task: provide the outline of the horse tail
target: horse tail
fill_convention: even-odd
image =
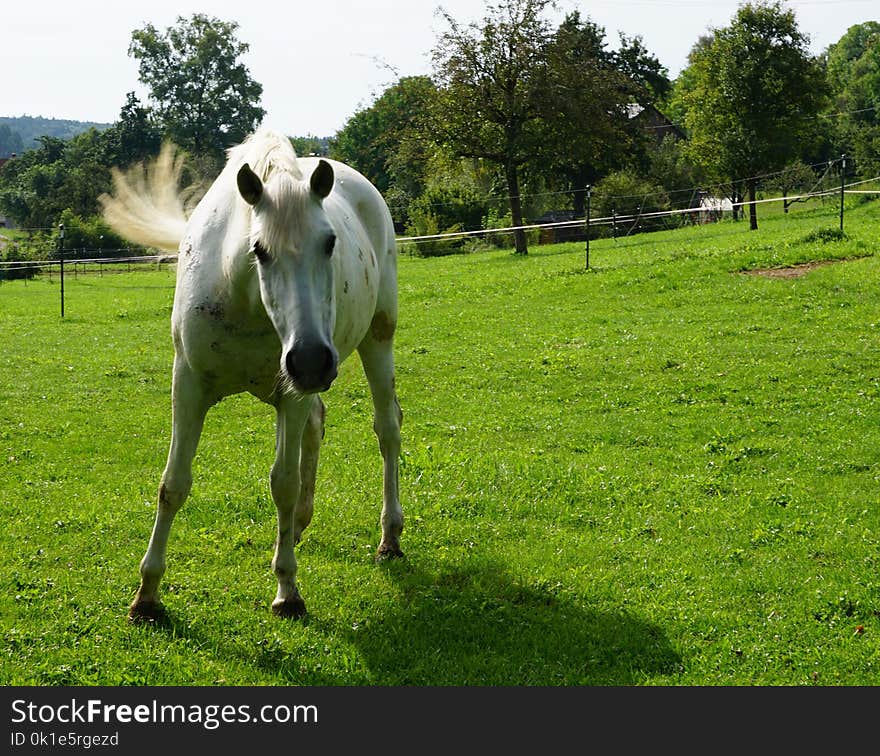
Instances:
[[[184,197],[179,186],[184,160],[174,145],[166,143],[162,148],[158,157],[149,164],[138,164],[124,172],[116,168],[111,169],[113,194],[103,194],[98,198],[103,207],[103,217],[110,226],[123,237],[136,244],[176,252],[184,235],[188,216],[184,203]]]

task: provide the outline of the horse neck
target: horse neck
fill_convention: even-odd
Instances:
[[[214,242],[205,246],[214,249],[214,261],[208,265],[213,268],[232,299],[259,299],[259,285],[253,258],[249,251],[250,225],[250,213],[238,199],[238,195],[229,192],[213,207],[210,224],[212,235],[216,234]],[[218,223],[221,218],[226,221]]]

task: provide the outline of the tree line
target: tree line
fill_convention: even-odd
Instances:
[[[609,213],[623,196],[636,197],[642,212],[669,208],[680,190],[707,186],[736,200],[755,199],[763,177],[773,173],[785,190],[814,182],[824,166],[844,153],[864,177],[880,174],[880,22],[853,25],[841,39],[818,56],[811,55],[794,13],[776,0],[743,3],[727,26],[711,29],[693,44],[686,67],[674,81],[640,38],[621,35],[612,49],[603,28],[575,10],[556,25],[547,16],[550,0],[488,0],[481,21],[464,25],[441,9],[443,28],[432,51],[432,75],[400,77],[369,105],[355,112],[332,138],[290,137],[300,155],[318,152],[347,162],[374,182],[386,198],[398,229],[413,237],[462,230],[519,227],[551,210],[584,217],[588,186],[595,213]],[[116,122],[106,130],[92,129],[67,140],[49,137],[0,168],[0,209],[20,227],[53,231],[61,221],[90,248],[124,246],[100,220],[97,196],[110,189],[110,166],[125,167],[156,155],[163,141],[170,139],[188,153],[187,180],[207,187],[222,167],[225,151],[259,125],[265,113],[259,104],[262,90],[241,60],[249,46],[237,39],[238,24],[196,14],[161,32],[149,23],[132,33],[128,54],[138,61],[140,80],[150,92],[147,104],[129,92]],[[433,242],[419,247],[423,255],[487,243],[488,234],[480,241]],[[529,236],[521,229],[514,233],[515,252],[527,255]],[[750,204],[750,228],[758,228],[754,204]]]

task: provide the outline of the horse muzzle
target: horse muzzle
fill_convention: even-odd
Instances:
[[[338,355],[335,348],[323,342],[310,342],[296,341],[284,357],[284,369],[296,388],[303,393],[308,394],[326,391],[330,386],[337,375],[338,365]]]

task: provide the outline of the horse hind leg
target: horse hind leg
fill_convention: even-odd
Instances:
[[[300,454],[300,486],[299,495],[294,512],[294,542],[299,544],[303,532],[312,520],[316,478],[320,447],[324,434],[325,407],[320,397],[316,395],[313,401],[313,405],[304,429]]]
[[[147,551],[140,563],[140,586],[129,610],[129,619],[136,622],[156,620],[163,616],[164,610],[159,599],[159,585],[166,568],[165,558],[169,536],[174,517],[188,497],[192,482],[192,463],[198,444],[206,413],[210,405],[200,387],[197,377],[180,363],[175,361],[172,385],[172,436],[167,463],[160,483],[156,516]]]
[[[374,427],[383,460],[383,503],[380,521],[382,536],[376,555],[377,560],[404,556],[399,543],[403,528],[404,520],[399,497],[399,459],[401,444],[401,434],[402,414],[395,390],[394,363],[391,337],[383,340],[371,335],[360,345],[358,349],[371,392],[374,406]]]

